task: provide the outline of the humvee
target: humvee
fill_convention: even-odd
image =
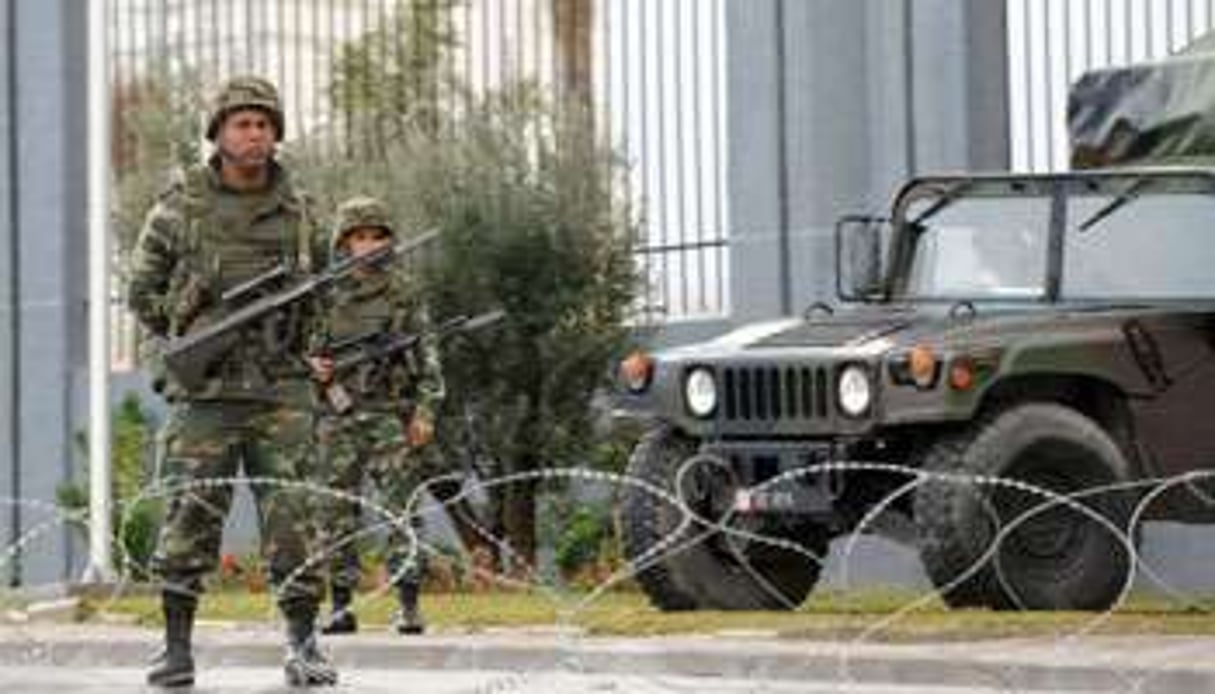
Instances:
[[[838,302],[813,304],[802,316],[749,325],[711,341],[627,359],[620,369],[619,410],[649,425],[630,459],[631,484],[622,503],[625,548],[652,603],[663,609],[791,609],[814,587],[830,540],[869,527],[879,515],[899,519],[934,585],[948,605],[1017,609],[1104,609],[1118,601],[1133,574],[1140,523],[1150,518],[1199,523],[1215,520],[1215,487],[1205,477],[1215,458],[1215,304],[1215,169],[1143,168],[1042,175],[962,175],[919,178],[902,187],[884,218],[848,217],[836,226]]]

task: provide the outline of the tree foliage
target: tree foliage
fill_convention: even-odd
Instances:
[[[156,544],[156,531],[162,517],[162,509],[159,500],[141,498],[147,489],[148,469],[152,454],[155,424],[136,394],[128,392],[112,415],[111,468],[111,498],[114,503],[112,518],[114,556],[124,576],[138,580],[145,580],[150,577],[149,564]],[[69,524],[79,530],[82,536],[87,536],[88,528],[86,520],[90,496],[87,485],[73,481],[62,484],[56,490],[57,504],[70,515]],[[83,432],[77,432],[75,444],[80,457],[87,462],[89,448],[87,439]]]
[[[556,103],[535,84],[515,84],[496,92],[472,95],[453,82],[446,87],[458,102],[393,100],[404,88],[354,89],[377,81],[367,75],[385,37],[377,29],[339,52],[348,73],[335,78],[335,110],[353,113],[355,121],[393,124],[390,138],[381,128],[345,129],[346,142],[312,141],[292,163],[324,209],[332,209],[345,197],[356,193],[377,195],[388,201],[405,230],[440,229],[440,240],[419,268],[426,277],[432,311],[439,318],[503,308],[508,318],[483,334],[449,340],[443,358],[450,394],[441,439],[452,464],[475,458],[492,463],[491,475],[523,473],[584,462],[594,443],[592,397],[607,381],[611,365],[629,340],[625,320],[639,286],[632,255],[638,216],[622,193],[625,165],[596,137],[582,101]],[[495,488],[493,530],[505,532],[517,553],[527,562],[534,560],[536,482],[530,479]],[[393,63],[391,79],[423,95],[430,94],[406,69],[418,69],[427,80],[449,80],[437,67],[454,43],[436,30],[418,31],[426,22],[391,22],[380,29],[405,32],[402,42],[423,40],[438,53],[409,65]],[[444,27],[444,19],[434,16],[430,27]],[[418,119],[419,109],[436,117]]]
[[[200,157],[201,123],[206,108],[199,78],[190,73],[177,74],[161,68],[134,80],[115,86],[111,100],[112,120],[111,161],[115,176],[113,211],[114,232],[122,258],[132,249],[145,215],[165,186],[172,171],[197,163]]]
[[[400,1],[375,24],[357,39],[343,44],[336,51],[334,71],[329,90],[331,105],[344,121],[346,145],[360,147],[359,154],[373,152],[384,143],[397,140],[416,128],[433,133],[447,116],[446,111],[463,90],[451,69],[451,57],[458,44],[452,21],[452,12],[460,0],[417,0],[413,2]]]
[[[384,197],[407,232],[441,229],[440,240],[411,271],[424,273],[436,319],[502,307],[508,318],[485,333],[448,341],[443,358],[450,393],[441,439],[453,465],[476,458],[490,475],[534,472],[549,466],[582,463],[594,445],[592,400],[629,336],[623,324],[639,283],[632,256],[638,214],[623,196],[625,165],[596,135],[584,92],[565,88],[567,100],[548,98],[545,87],[517,83],[492,93],[474,93],[452,72],[460,48],[452,17],[461,0],[403,0],[388,8],[367,32],[335,49],[333,77],[325,90],[336,118],[325,128],[294,135],[290,150],[282,155],[323,214],[354,193]],[[198,161],[204,103],[198,78],[164,71],[117,88],[115,102],[116,231],[122,248],[128,250],[169,171]],[[495,488],[490,529],[507,533],[516,551],[529,563],[535,554],[535,480]],[[581,46],[583,12],[562,14],[560,46]],[[565,76],[590,74],[585,51],[565,50],[578,67]]]

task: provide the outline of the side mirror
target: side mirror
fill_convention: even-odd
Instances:
[[[836,287],[838,296],[845,301],[862,301],[872,299],[884,291],[886,249],[892,234],[892,225],[889,219],[876,217],[851,215],[841,218],[836,225]]]

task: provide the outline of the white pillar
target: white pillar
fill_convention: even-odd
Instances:
[[[109,369],[110,365],[109,316],[111,302],[108,277],[110,260],[108,192],[109,188],[109,124],[108,45],[106,33],[106,0],[93,0],[89,3],[88,26],[89,55],[88,66],[88,117],[89,347],[89,451],[90,487],[89,526],[89,564],[84,578],[89,581],[108,581],[114,576],[111,548],[111,512]]]

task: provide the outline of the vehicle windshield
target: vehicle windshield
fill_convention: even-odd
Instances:
[[[1117,194],[1074,196],[1069,200],[1067,223],[1065,230],[1061,300],[1157,300],[1215,298],[1215,196],[1199,192],[1153,190],[1134,199],[1086,229],[1081,227],[1084,221],[1118,198]]]
[[[1195,176],[1178,177],[1130,176],[1104,179],[1059,179],[1066,190],[1059,301],[1123,301],[1215,298],[1215,198],[1208,178]],[[1048,178],[940,188],[940,194],[921,197],[907,206],[905,231],[910,235],[910,253],[894,285],[896,298],[910,300],[1039,301],[1047,295],[1052,193],[1055,185]]]
[[[1051,201],[1048,195],[1008,197],[962,195],[941,207],[938,198],[929,197],[911,204],[907,219],[918,220],[911,226],[914,242],[903,298],[915,300],[1034,300],[1044,296]]]

